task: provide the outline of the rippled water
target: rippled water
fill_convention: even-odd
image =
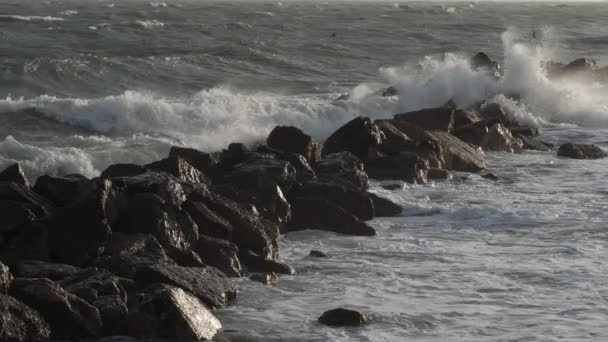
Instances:
[[[19,161],[32,179],[42,174],[80,173],[92,178],[110,164],[121,162],[145,163],[165,157],[171,145],[186,145],[212,151],[238,140],[249,144],[262,140],[275,125],[296,125],[321,141],[336,128],[360,114],[383,119],[399,112],[440,105],[452,98],[462,107],[489,97],[501,103],[514,119],[542,128],[542,139],[551,142],[592,142],[608,149],[608,89],[605,84],[576,80],[548,81],[539,65],[546,60],[568,61],[581,56],[595,57],[600,65],[608,64],[608,5],[575,3],[389,2],[240,2],[218,1],[7,0],[0,3],[0,168]],[[515,154],[489,153],[490,169],[501,178],[496,183],[473,175],[455,175],[451,180],[388,191],[375,184],[373,190],[396,201],[405,207],[402,217],[372,221],[380,236],[362,239],[306,230],[282,238],[282,257],[297,268],[297,275],[281,277],[279,287],[270,288],[242,279],[239,302],[218,313],[226,329],[288,340],[343,341],[602,341],[607,338],[606,219],[606,161],[576,161],[557,158],[553,152]],[[322,312],[343,304],[373,312],[373,323],[361,329],[330,329],[315,323]],[[466,59],[477,51],[485,51],[505,65],[505,78],[498,81],[471,70]],[[384,98],[377,92],[390,84],[398,88],[402,95]],[[311,248],[328,252],[328,259],[308,259]],[[500,94],[521,94],[522,103],[515,103]],[[347,92],[348,100],[335,100]]]

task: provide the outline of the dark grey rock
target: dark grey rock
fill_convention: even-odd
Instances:
[[[386,138],[380,129],[369,119],[369,118],[359,117],[352,120],[341,127],[326,139],[323,147],[322,154],[324,156],[334,153],[346,151],[351,152],[360,159],[364,159],[367,155],[369,148],[375,148],[382,144]]]
[[[0,182],[11,182],[19,184],[29,188],[29,182],[22,169],[20,164],[13,164],[4,169],[0,174]]]
[[[319,323],[330,326],[361,326],[368,323],[370,319],[368,314],[362,312],[341,308],[340,308],[327,311],[318,319]]]
[[[595,145],[591,144],[577,144],[567,143],[560,146],[558,152],[558,156],[575,159],[598,159],[606,157],[606,153],[602,149]]]
[[[0,340],[8,342],[32,342],[47,341],[50,336],[50,330],[49,326],[39,313],[16,299],[0,293]]]
[[[283,151],[303,155],[311,164],[315,164],[321,159],[321,145],[316,142],[309,136],[296,127],[286,126],[276,126],[271,132],[268,137],[266,142],[269,147]]]

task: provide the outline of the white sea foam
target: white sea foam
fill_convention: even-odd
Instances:
[[[150,2],[150,6],[156,8],[164,8],[168,6],[166,2]]]
[[[157,20],[137,20],[134,22],[140,26],[146,29],[148,29],[161,28],[165,26],[165,23],[162,22]]]
[[[0,21],[2,20],[19,21],[36,21],[49,22],[62,21],[65,19],[60,17],[44,16],[32,16],[10,15],[0,15]]]
[[[66,10],[61,12],[61,15],[68,16],[75,15],[79,13],[78,11],[74,10]]]

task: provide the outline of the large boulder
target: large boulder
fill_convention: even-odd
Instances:
[[[454,136],[444,131],[429,131],[428,135],[435,145],[440,147],[440,153],[445,163],[445,169],[466,172],[477,172],[487,168],[487,162],[484,153]]]
[[[489,128],[498,123],[500,123],[500,121],[496,119],[486,119],[467,125],[459,127],[453,130],[451,133],[459,139],[465,142],[473,145],[480,146],[487,133],[488,135]]]
[[[300,154],[286,152],[271,148],[265,145],[261,145],[256,148],[256,152],[261,153],[266,155],[270,155],[279,160],[290,163],[295,169],[296,173],[295,177],[296,181],[304,181],[316,178],[316,174],[309,161],[307,158]],[[316,165],[320,159],[320,155],[312,165]]]
[[[327,155],[317,164],[317,174],[320,179],[327,182],[334,182],[349,187],[360,190],[366,190],[369,186],[369,179],[364,169],[364,165],[361,160],[350,152],[341,152]]]
[[[207,236],[201,235],[196,247],[196,251],[200,256],[204,263],[210,266],[215,267],[231,277],[237,277],[241,276],[243,272],[239,257],[239,249],[235,244],[228,241],[214,238]]]
[[[302,198],[297,197],[290,199],[293,210],[292,219],[282,228],[284,232],[288,232],[309,229],[325,230],[347,235],[372,236],[376,235],[376,231],[371,227],[341,207],[331,202],[326,200]]]
[[[84,200],[87,197],[93,192],[99,188],[99,184],[80,175],[71,175],[63,177],[55,177],[44,175],[38,178],[33,189],[35,192],[50,200],[56,205],[62,207],[72,203]]]
[[[374,212],[376,217],[389,217],[398,216],[402,213],[402,208],[397,204],[388,199],[384,198],[370,192],[370,196],[373,202],[374,208]]]
[[[147,290],[136,310],[130,313],[128,319],[128,334],[140,338],[158,338],[177,339],[187,341],[211,340],[221,328],[221,323],[208,311],[200,300],[179,288],[168,286],[158,286]]]
[[[2,219],[0,223],[0,233],[12,232],[25,225],[30,224],[37,219],[36,215],[33,211],[33,208],[27,203],[7,200],[5,201],[0,201],[0,216]]]
[[[395,155],[385,156],[378,156],[367,160],[365,166],[365,170],[370,178],[380,180],[402,180],[411,183],[417,183],[424,184],[427,180],[427,174],[429,166],[427,160],[415,153],[409,152],[403,152]]]
[[[15,202],[24,203],[28,209],[32,211],[37,218],[41,218],[50,214],[53,209],[53,205],[46,199],[22,185],[15,183],[0,183],[0,201],[13,201]]]
[[[381,151],[388,154],[397,154],[401,152],[415,151],[416,147],[416,143],[405,134],[396,127],[388,120],[377,120],[373,122],[380,128],[380,129],[384,134],[386,138],[381,144],[378,148]]]
[[[111,232],[106,213],[106,204],[112,190],[112,183],[106,179],[99,188],[93,191],[84,199],[65,207],[58,211],[48,220],[47,225],[49,232],[48,240],[51,257],[56,262],[77,266],[86,265],[101,254]]]
[[[172,146],[169,153],[169,158],[175,158],[179,157],[186,161],[191,165],[197,169],[205,173],[209,172],[214,165],[218,163],[218,156],[214,154],[206,153],[195,149],[182,147]]]
[[[193,166],[183,158],[174,155],[162,160],[145,165],[146,168],[152,170],[159,172],[166,172],[174,176],[181,181],[192,183],[208,183],[209,181],[208,177],[200,170]]]
[[[16,299],[0,293],[0,340],[8,342],[32,342],[47,341],[50,336],[50,329],[48,323],[42,318],[38,312]]]
[[[240,250],[239,257],[241,261],[246,268],[248,272],[265,273],[271,273],[286,274],[290,275],[295,273],[292,267],[284,263],[279,262],[272,260],[268,260],[249,250]]]
[[[481,147],[489,151],[500,151],[513,153],[514,152],[521,152],[523,146],[523,142],[518,138],[514,137],[508,129],[501,124],[497,123],[489,129],[487,134],[483,138],[481,142]]]
[[[481,121],[482,119],[478,112],[475,111],[458,109],[454,111],[454,128],[465,126]]]
[[[10,294],[40,312],[45,321],[50,324],[53,339],[76,339],[88,337],[98,337],[101,335],[102,323],[100,315],[96,308],[77,296],[67,292],[58,284],[48,279],[43,278],[27,279],[18,278],[14,280],[14,285],[11,289]]]
[[[479,110],[479,114],[483,120],[488,120],[491,122],[487,125],[489,126],[493,125],[495,122],[499,122],[506,126],[510,126],[514,124],[509,118],[507,114],[500,104],[492,102],[488,102],[490,103],[485,103],[481,105]]]
[[[128,164],[120,163],[116,164],[110,166],[103,171],[100,175],[101,179],[102,178],[129,177],[136,176],[147,172],[148,171],[144,166],[133,164]]]
[[[128,310],[127,303],[118,296],[110,295],[106,295],[97,297],[93,304],[99,310],[103,325],[103,335],[108,336],[126,335],[128,332],[127,320],[128,316]]]
[[[486,54],[481,51],[471,58],[470,63],[472,70],[480,70],[485,72],[489,75],[495,77],[500,77],[501,73],[501,66],[498,62],[494,61]]]
[[[29,182],[22,169],[20,164],[14,164],[4,169],[0,174],[0,182],[10,182],[19,184],[29,188]]]
[[[218,308],[224,306],[236,293],[236,289],[232,283],[222,272],[215,268],[211,267],[186,267],[166,265],[149,265],[141,268],[137,271],[135,279],[140,286],[150,285],[156,283],[161,283],[175,286],[188,291],[200,299],[211,308]]]
[[[29,259],[49,261],[49,253],[48,230],[45,224],[41,221],[26,222],[18,228],[12,231],[5,244],[0,250],[0,259],[12,267],[19,263],[20,261]]]
[[[199,228],[199,234],[206,235],[217,238],[229,240],[231,239],[234,228],[230,222],[210,209],[202,202],[189,200],[184,204],[184,208],[190,215]]]
[[[115,188],[122,189],[129,197],[142,193],[153,193],[165,201],[179,207],[187,200],[187,192],[183,184],[180,180],[166,172],[147,172],[136,176],[111,178],[112,182]],[[204,186],[201,183],[197,186]],[[126,202],[131,202],[129,198]]]
[[[524,135],[516,135],[517,138],[521,140],[523,145],[522,144],[523,149],[527,150],[546,151],[550,151],[551,149],[549,146],[542,142],[531,137]]]
[[[395,115],[394,119],[402,121],[410,122],[426,130],[440,130],[450,132],[454,126],[454,110],[449,108],[440,107],[438,108],[431,108]]]
[[[324,156],[335,153],[347,151],[352,153],[360,159],[365,159],[370,148],[374,148],[382,144],[386,138],[384,134],[369,118],[363,117],[359,117],[352,120],[340,128],[327,138],[323,146],[322,155]]]
[[[321,157],[321,145],[316,142],[309,136],[296,127],[286,126],[277,126],[272,130],[267,139],[267,144],[270,148],[302,155],[313,165],[319,161]]]
[[[19,278],[47,278],[51,280],[56,281],[78,274],[82,269],[69,265],[52,263],[36,260],[24,260],[15,266],[14,271],[15,276]]]
[[[595,145],[591,144],[579,144],[567,143],[560,146],[558,152],[558,156],[575,159],[598,159],[606,157],[606,153],[602,149]]]
[[[327,311],[318,319],[319,323],[330,326],[361,326],[369,322],[369,314],[353,310],[342,308],[338,308],[331,310]]]
[[[10,287],[13,280],[13,276],[10,271],[8,267],[1,262],[0,263],[0,293],[6,293]]]
[[[102,296],[113,296],[117,297],[125,303],[127,299],[127,292],[123,287],[120,279],[111,273],[105,270],[96,268],[89,268],[83,270],[76,274],[62,279],[58,283],[67,291],[78,296],[93,305],[98,298]]]

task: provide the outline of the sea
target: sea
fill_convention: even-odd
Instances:
[[[580,57],[594,58],[600,66],[608,64],[608,3],[460,1],[456,2],[362,1],[49,0],[1,0],[0,5],[0,169],[18,161],[32,181],[42,174],[61,175],[77,173],[94,178],[112,163],[146,163],[164,158],[173,144],[215,152],[234,142],[260,144],[275,125],[295,125],[322,143],[335,129],[356,117],[389,118],[397,113],[442,105],[451,99],[462,108],[484,100],[499,102],[513,119],[540,128],[542,140],[558,145],[565,142],[592,143],[608,150],[608,84],[580,79],[549,80],[540,65],[545,61],[567,62]],[[296,275],[282,277],[275,288],[239,278],[240,295],[235,303],[216,312],[225,329],[272,341],[608,341],[608,159],[589,161],[563,159],[551,152],[487,153],[490,171],[499,177],[498,182],[467,174],[454,174],[450,179],[386,190],[375,180],[370,190],[403,206],[402,216],[371,220],[378,237],[351,237],[309,230],[287,234],[281,237],[281,259],[295,267]],[[320,325],[316,319],[326,310],[343,306],[371,313],[371,323],[361,328],[331,328]],[[502,64],[504,75],[500,80],[470,68],[469,58],[481,50]],[[321,259],[307,257],[311,249],[325,251],[329,257]],[[399,95],[382,97],[382,90],[390,85],[399,90]]]

